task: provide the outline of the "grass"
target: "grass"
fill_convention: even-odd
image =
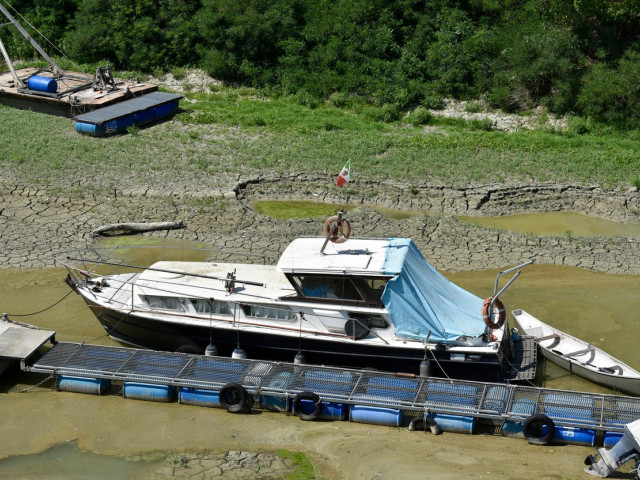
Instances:
[[[319,203],[307,201],[259,201],[254,203],[254,207],[256,211],[264,215],[277,219],[302,218],[311,218],[335,215],[340,208],[336,205]]]
[[[195,94],[181,103],[181,112],[165,123],[106,138],[95,138],[76,134],[72,120],[0,106],[0,164],[6,173],[5,179],[42,186],[82,185],[87,193],[96,194],[110,192],[128,182],[162,188],[177,178],[186,183],[209,187],[228,183],[230,178],[244,178],[266,174],[287,175],[313,172],[326,175],[328,185],[347,160],[351,160],[354,194],[359,180],[402,180],[417,186],[426,183],[460,186],[510,181],[528,183],[535,181],[573,182],[606,188],[639,186],[640,132],[618,132],[605,128],[590,127],[587,132],[540,130],[505,133],[462,121],[452,122],[434,118],[429,119],[430,129],[401,119],[390,124],[376,120],[369,105],[357,103],[341,109],[327,102],[314,108],[305,107],[294,97],[270,98],[250,89],[221,87],[211,95]]]
[[[280,457],[285,459],[290,458],[295,466],[295,471],[285,476],[283,480],[311,480],[319,478],[316,475],[315,470],[309,458],[304,454],[300,452],[293,452],[281,449],[276,452]]]

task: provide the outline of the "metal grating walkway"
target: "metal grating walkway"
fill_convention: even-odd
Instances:
[[[92,124],[104,124],[115,119],[120,118],[167,103],[183,98],[182,95],[156,91],[145,95],[128,100],[83,114],[76,117],[76,121]]]
[[[25,368],[29,371],[60,375],[96,378],[218,390],[227,383],[234,382],[243,385],[251,394],[281,397],[291,397],[303,391],[315,392],[323,401],[394,408],[411,411],[447,414],[497,420],[522,420],[535,413],[544,413],[558,425],[622,432],[625,424],[640,418],[640,398],[549,389],[534,387],[453,380],[431,377],[404,376],[376,371],[358,370],[255,360],[247,360],[93,345],[60,342],[32,365]]]

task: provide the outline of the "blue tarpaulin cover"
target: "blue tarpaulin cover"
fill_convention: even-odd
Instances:
[[[474,338],[485,333],[485,325],[482,316],[482,308],[483,300],[451,282],[428,263],[411,239],[390,238],[383,267],[384,274],[397,275],[387,283],[382,299],[397,330],[398,335],[413,339],[424,340],[431,331],[429,342],[451,342],[462,336]]]

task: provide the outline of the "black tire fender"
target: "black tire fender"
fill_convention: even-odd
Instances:
[[[315,420],[319,415],[321,408],[321,402],[320,398],[317,394],[308,391],[304,391],[296,395],[293,402],[293,410],[301,420]],[[301,411],[301,404],[302,400],[311,400],[314,404],[314,410],[309,413],[305,413]]]
[[[524,421],[523,428],[523,433],[526,439],[530,444],[537,445],[547,445],[553,439],[555,432],[555,424],[549,417],[543,414],[535,414],[530,416]],[[542,435],[542,431],[545,424],[547,428],[546,434]]]
[[[237,383],[228,383],[223,386],[219,393],[219,400],[222,407],[229,412],[234,413],[249,411],[251,408],[253,403],[251,397],[243,386]]]

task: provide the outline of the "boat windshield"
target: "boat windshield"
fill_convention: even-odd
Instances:
[[[334,300],[364,303],[371,306],[382,307],[381,298],[390,277],[365,277],[346,275],[297,274],[288,276],[294,285],[300,296],[306,299],[330,301]]]
[[[363,299],[361,295],[349,277],[345,276],[300,275],[293,277],[299,289],[305,297],[312,298],[341,299],[347,300],[362,301]]]

